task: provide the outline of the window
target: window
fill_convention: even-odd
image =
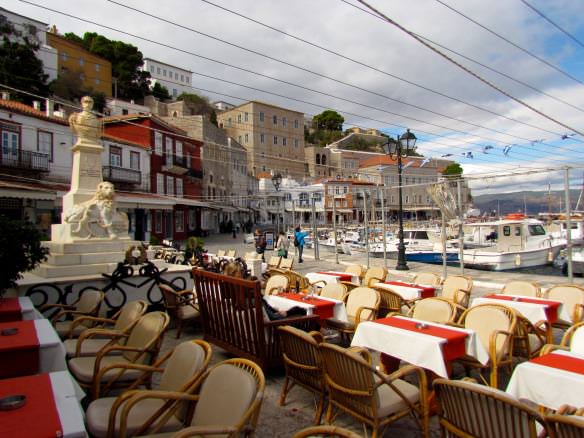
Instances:
[[[130,151],[130,168],[134,170],[140,170],[140,153],[135,151]]]
[[[128,115],[129,113],[128,109],[122,109],[122,115]]]
[[[110,144],[110,156],[109,160],[110,166],[118,167],[122,167],[122,150],[120,147],[112,146]]]
[[[155,232],[157,233],[161,233],[162,231],[162,212],[160,211],[156,211],[155,220],[156,218]]]
[[[97,64],[96,62],[95,67],[95,71],[98,72],[100,71],[100,66],[101,68],[100,64]]]
[[[228,118],[228,122],[227,126],[230,127],[232,127],[232,118],[230,118],[232,117]]]
[[[247,122],[248,122],[248,112],[245,112],[244,115],[244,121]]]
[[[85,76],[82,72],[79,76],[79,77],[81,81],[85,81]]]
[[[296,139],[294,141],[294,147],[297,148],[299,147],[299,141],[300,140]]]
[[[79,62],[80,67],[83,67],[84,65],[84,60],[85,59],[81,58],[80,57]]]
[[[157,67],[157,74],[160,75],[161,71],[160,67]]]
[[[546,235],[546,232],[542,225],[536,224],[538,225],[528,225],[528,228],[530,235],[537,236],[542,235]],[[573,229],[577,229],[577,224],[571,224],[572,228]],[[576,227],[573,226],[576,225]]]
[[[405,203],[408,204],[409,204],[410,200],[409,195],[406,195],[405,198]]]
[[[155,68],[152,64],[150,67],[150,72],[153,73],[155,72]]]
[[[262,132],[262,134],[260,134],[260,143],[263,143],[261,144],[265,143],[265,136]]]
[[[176,157],[181,158],[183,157],[183,143],[178,141],[176,141],[175,146],[175,153]]]
[[[248,143],[249,139],[249,137],[247,133],[245,135],[245,143]]]
[[[178,92],[177,89],[173,88],[173,93],[172,91],[173,97],[177,98],[176,97],[178,96]]]
[[[299,126],[298,119],[295,119],[294,122],[294,128],[297,129],[298,129]]]
[[[183,180],[179,178],[177,178],[176,181],[176,193],[177,197],[181,197],[182,198],[184,194],[183,191]]]
[[[180,79],[183,83],[184,81],[184,76],[182,73],[180,76],[181,79]]]
[[[324,165],[326,165],[326,156],[324,155],[323,154],[321,164]]]
[[[53,163],[53,134],[49,132],[38,131],[37,140],[37,151],[49,155],[49,161]]]
[[[241,114],[238,114],[237,119],[237,123],[240,124],[242,123],[242,119]]]
[[[273,125],[277,125],[277,117],[275,114],[273,117]]]
[[[316,164],[319,165],[320,165],[320,154],[316,154]]]
[[[175,211],[175,231],[178,232],[183,232],[184,230],[184,211],[180,210]]]
[[[260,112],[259,115],[259,120],[260,122],[264,122],[265,115],[264,112]]]
[[[242,143],[242,136],[240,136],[242,135],[238,136],[238,141],[241,145]]]
[[[166,193],[169,195],[174,195],[174,177],[170,176],[166,176]]]
[[[276,145],[278,144],[278,138],[279,137],[275,136],[273,138],[273,144]]]
[[[173,140],[172,138],[167,136],[165,140],[165,153],[167,162],[169,161],[167,160],[172,160],[173,150]]]
[[[96,78],[95,80],[95,84],[98,85],[100,85],[100,81],[101,83],[100,79]]]
[[[163,76],[166,77],[167,75],[167,70],[165,69],[163,69]]]
[[[178,73],[175,72],[175,80],[178,80]]]
[[[63,62],[66,62],[68,60],[68,56],[67,52],[63,51],[61,54],[61,58]]]
[[[282,141],[283,146],[287,146],[287,139],[288,138],[284,137],[283,136]]]
[[[157,173],[156,192],[158,194],[163,194],[165,193],[164,188],[164,175]]]
[[[187,76],[184,78],[186,79],[186,83],[189,83],[189,77]]]
[[[282,119],[282,125],[285,127],[287,127],[287,119],[288,118],[284,117]]]

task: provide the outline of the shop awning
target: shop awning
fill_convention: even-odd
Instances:
[[[147,209],[168,210],[172,210],[175,204],[175,201],[169,198],[145,193],[137,193],[119,192],[116,196],[116,202],[118,207],[124,209]]]
[[[212,208],[216,208],[209,204],[209,203],[197,200],[184,198],[179,198],[175,199],[177,205],[183,205],[199,207]]]
[[[0,181],[0,197],[9,198],[40,200],[45,200],[54,201],[57,197],[57,189],[50,188],[46,188],[39,184],[14,183],[6,181]]]

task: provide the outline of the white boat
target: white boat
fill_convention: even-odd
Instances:
[[[404,240],[406,260],[429,263],[442,263],[442,243],[439,229],[408,229],[404,231]],[[399,239],[395,235],[394,238],[386,241],[386,252],[389,258],[397,258]],[[449,243],[447,243],[446,254],[447,262],[454,262],[458,261],[458,250]],[[376,257],[383,257],[383,243],[374,243],[370,245],[369,253]]]
[[[510,219],[466,225],[472,231],[471,236],[490,236],[483,241],[480,237],[475,243],[479,245],[484,241],[484,246],[463,249],[463,261],[466,266],[482,269],[498,271],[540,266],[552,263],[562,247],[561,242],[555,241],[545,230],[541,221],[534,219]]]

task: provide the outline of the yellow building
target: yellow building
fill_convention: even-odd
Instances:
[[[281,173],[285,177],[290,177],[300,181],[305,178],[304,131],[303,113],[257,101],[251,101],[221,113],[217,115],[219,125],[233,138],[247,149],[248,170],[254,175],[263,172]]]
[[[98,92],[103,92],[108,97],[112,97],[112,68],[110,62],[89,52],[77,44],[53,32],[47,32],[47,44],[58,51],[58,60],[57,64],[58,72],[58,76],[67,71],[78,73],[84,88]]]

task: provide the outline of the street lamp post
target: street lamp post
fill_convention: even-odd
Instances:
[[[280,187],[282,182],[282,175],[278,173],[272,176],[272,181],[277,193],[278,193]],[[277,196],[278,202],[278,211],[276,221],[277,219],[277,235],[279,235],[279,230],[280,210],[280,200],[279,196]]]
[[[406,262],[403,226],[403,210],[402,187],[402,157],[406,157],[415,150],[416,136],[408,129],[406,133],[402,134],[398,139],[394,141],[390,138],[386,144],[386,151],[392,160],[397,158],[398,172],[398,191],[399,213],[398,211],[399,226],[398,239],[399,237],[398,252],[398,258],[396,268],[396,270],[408,270],[409,268]]]

